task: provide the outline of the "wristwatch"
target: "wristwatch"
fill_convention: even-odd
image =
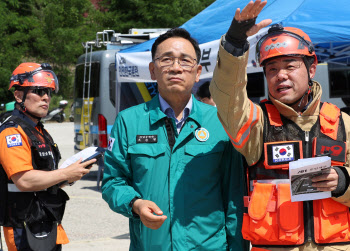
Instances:
[[[141,199],[139,197],[135,197],[130,201],[129,206],[132,210],[133,206],[133,205],[136,200]]]

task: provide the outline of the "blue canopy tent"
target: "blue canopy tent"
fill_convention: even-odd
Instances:
[[[257,22],[269,18],[273,20],[272,24],[277,23],[281,23],[285,26],[290,26],[300,28],[309,35],[316,48],[316,52],[320,62],[330,62],[350,65],[350,0],[339,0],[335,1],[329,0],[295,0],[291,1],[279,0],[268,0],[267,4],[258,17]],[[248,0],[217,0],[204,10],[181,26],[189,31],[194,38],[201,44],[220,39],[220,38],[227,30],[233,18],[236,8],[243,8],[248,2]],[[155,40],[151,40],[144,43],[122,50],[122,53],[149,51],[154,41]]]

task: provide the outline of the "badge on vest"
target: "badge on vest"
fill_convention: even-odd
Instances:
[[[267,169],[286,168],[290,167],[289,166],[289,162],[292,161],[299,160],[297,159],[303,158],[302,153],[302,142],[300,141],[287,141],[285,142],[269,142],[264,144],[265,156],[265,160],[264,164]]]
[[[327,156],[331,157],[332,165],[343,165],[346,161],[346,152],[347,146],[345,142],[339,141],[334,140],[326,138],[315,138],[313,144],[313,156]]]
[[[6,136],[7,147],[9,148],[11,147],[18,146],[22,146],[22,142],[21,135],[19,134],[13,134],[15,135]]]
[[[195,136],[198,141],[204,142],[208,140],[209,138],[209,133],[207,129],[203,128],[198,128],[195,132]]]
[[[137,135],[136,138],[136,143],[157,143],[157,135]]]

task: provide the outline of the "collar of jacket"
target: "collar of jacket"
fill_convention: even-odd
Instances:
[[[166,117],[166,116],[162,111],[160,107],[159,95],[156,95],[151,101],[147,102],[147,108],[150,115],[150,124],[152,125],[156,123]],[[202,111],[200,107],[200,101],[199,101],[192,95],[193,104],[192,107],[191,113],[188,118],[193,120],[200,126],[202,123],[203,119],[203,115]]]
[[[309,116],[313,115],[314,116],[318,116],[319,114],[319,110],[320,102],[322,94],[322,90],[321,86],[318,82],[314,81],[313,80],[314,85],[313,83],[312,91],[313,99],[306,110],[302,113],[302,116]],[[269,97],[271,101],[276,107],[280,114],[281,114],[287,118],[298,117],[299,117],[299,114],[291,107],[277,100],[270,95],[269,96]]]
[[[38,125],[33,121],[26,115],[21,111],[17,110],[19,109],[14,109],[12,113],[13,115],[22,119],[31,125],[31,126],[35,127]]]

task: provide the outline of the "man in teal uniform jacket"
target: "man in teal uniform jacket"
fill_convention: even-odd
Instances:
[[[217,117],[217,109],[196,100],[191,93],[194,83],[198,82],[202,68],[199,64],[200,52],[198,44],[185,29],[175,28],[158,37],[152,48],[152,61],[149,66],[152,79],[157,80],[159,93],[149,102],[130,108],[119,113],[111,133],[108,149],[105,156],[105,167],[102,188],[102,196],[112,210],[130,218],[130,250],[181,250],[247,250],[247,243],[242,240],[241,227],[243,208],[244,175],[240,155],[235,151]]]

